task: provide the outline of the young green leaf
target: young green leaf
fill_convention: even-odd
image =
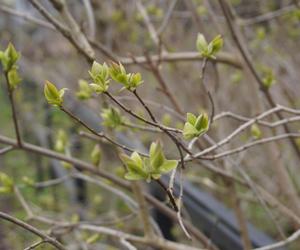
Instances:
[[[215,55],[222,49],[223,45],[223,40],[221,36],[222,35],[218,35],[210,42],[208,44],[203,34],[199,33],[197,37],[196,46],[198,51],[203,57],[215,59],[216,58]]]
[[[99,64],[98,62],[94,61],[90,71],[89,72],[91,79],[92,77],[93,83],[90,84],[91,89],[94,91],[98,94],[102,93],[107,91],[109,87],[109,69],[106,63],[103,63],[103,65]]]
[[[211,54],[214,55],[220,51],[222,49],[223,45],[223,39],[221,35],[217,35],[211,42],[212,46],[212,49]]]
[[[9,71],[10,71],[20,57],[20,55],[16,50],[12,44],[13,43],[9,43],[8,46],[5,51],[0,54],[0,58],[4,71],[8,72]]]
[[[143,157],[143,158],[136,152],[132,153],[130,157],[124,154],[121,154],[120,157],[122,161],[127,167],[128,172],[126,173],[125,178],[129,180],[145,180],[149,182],[153,179],[160,179],[161,175],[166,173],[177,167],[179,161],[175,160],[167,160],[164,155],[161,144],[153,142],[150,147],[149,154],[149,158]]]
[[[118,64],[113,62],[111,65],[109,70],[111,78],[115,81],[123,85],[125,89],[127,89],[130,91],[134,91],[143,81],[140,73],[127,73],[124,67],[121,63]]]
[[[202,33],[198,33],[196,44],[197,49],[202,55],[202,53],[207,51],[208,44],[203,34]]]
[[[64,93],[65,93],[66,88],[64,88],[60,90],[57,89],[55,85],[48,81],[46,81],[44,87],[44,94],[46,99],[48,103],[53,105],[56,106],[62,106]]]
[[[100,146],[97,144],[96,144],[93,149],[90,155],[93,165],[98,166],[100,163],[102,158],[102,154]]]
[[[209,128],[209,119],[207,114],[205,113],[201,114],[197,117],[194,115],[190,113],[187,113],[187,120],[185,124],[182,132],[185,139],[192,139],[201,135],[205,133]]]

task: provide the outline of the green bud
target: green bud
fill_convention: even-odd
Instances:
[[[167,160],[164,155],[161,144],[153,142],[150,147],[149,154],[149,158],[141,157],[136,151],[129,157],[123,154],[119,156],[123,162],[127,167],[128,172],[125,174],[125,178],[129,180],[145,180],[149,182],[153,179],[160,179],[161,175],[167,173],[177,167],[179,161],[173,160]]]
[[[263,71],[263,76],[262,81],[265,87],[268,88],[269,88],[275,84],[276,82],[275,76],[273,70],[269,68],[264,68]]]
[[[90,156],[92,161],[93,165],[98,166],[100,163],[102,158],[102,154],[100,146],[97,144],[96,144],[92,151]]]
[[[67,135],[64,130],[60,129],[59,130],[57,134],[55,144],[54,146],[55,150],[62,153],[66,151],[65,150],[68,144],[68,140]]]
[[[14,185],[13,181],[9,176],[2,172],[0,172],[0,185],[1,183],[0,189],[0,193],[6,193],[4,194],[11,193],[12,193],[14,189]]]
[[[201,135],[208,131],[209,127],[209,119],[207,114],[205,113],[201,114],[197,117],[194,115],[190,113],[187,113],[187,120],[185,124],[182,132],[185,139],[192,139]]]
[[[22,80],[19,75],[17,71],[16,67],[12,67],[8,72],[8,78],[9,86],[10,90],[14,90],[18,85],[21,81]]]
[[[254,137],[256,139],[260,139],[262,137],[262,133],[258,125],[257,124],[253,124],[251,127],[251,133],[252,137]]]
[[[199,52],[203,57],[215,59],[216,58],[215,55],[222,49],[223,45],[223,40],[221,36],[222,35],[218,35],[209,43],[208,44],[203,34],[199,33],[197,37],[196,45],[197,49]]]
[[[95,61],[94,61],[91,69],[89,72],[90,75],[93,81],[94,82],[90,84],[92,90],[99,94],[107,91],[109,87],[109,69],[106,63],[103,63],[103,65],[100,64]]]
[[[63,98],[66,88],[64,88],[60,90],[57,89],[55,85],[48,81],[46,81],[44,87],[44,94],[46,99],[49,104],[53,104],[52,105],[61,107],[63,102]]]
[[[1,53],[0,54],[0,58],[4,71],[8,72],[15,64],[20,57],[20,55],[16,50],[12,44],[13,43],[9,43],[9,44],[5,51]]]
[[[118,64],[113,62],[110,67],[110,75],[113,80],[123,85],[125,89],[127,89],[130,91],[132,91],[136,89],[143,81],[140,73],[127,73],[124,67],[121,63]]]

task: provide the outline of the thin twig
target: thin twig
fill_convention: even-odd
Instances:
[[[8,75],[8,72],[4,72],[5,77],[6,81],[7,89],[10,102],[11,109],[12,113],[12,115],[15,131],[16,136],[17,140],[18,147],[22,147],[22,143],[20,129],[18,123],[17,114],[14,99],[13,93],[15,92],[10,88],[10,83]]]
[[[13,150],[15,148],[12,146],[8,146],[2,149],[0,149],[0,155],[3,155]]]
[[[38,236],[42,239],[47,241],[48,243],[52,245],[56,248],[62,250],[67,250],[63,245],[53,238],[44,233],[40,230],[14,217],[13,217],[6,213],[0,211],[0,218],[9,221],[14,224],[25,229],[26,230]]]

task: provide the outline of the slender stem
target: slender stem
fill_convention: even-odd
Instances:
[[[180,141],[170,132],[173,130],[168,130],[170,129],[158,123],[150,121],[138,115],[125,106],[120,102],[113,96],[108,92],[104,92],[107,96],[121,108],[126,112],[137,119],[142,121],[146,123],[147,124],[151,125],[160,129],[168,135],[171,140],[178,146],[179,146],[186,152],[191,155],[192,155],[192,152]]]
[[[136,89],[131,93],[133,93],[145,109],[151,118],[153,122],[157,123],[156,119],[150,109],[138,94]]]
[[[6,213],[0,211],[0,218],[11,222],[12,223],[18,226],[23,228],[28,231],[38,236],[44,240],[45,240],[55,247],[60,250],[67,250],[63,245],[53,238],[44,233],[40,230],[14,217],[13,217]]]
[[[175,196],[174,198],[172,191],[165,186],[163,182],[159,179],[156,180],[156,181],[162,188],[166,193],[167,194],[172,205],[175,211],[178,212],[179,210],[177,204],[175,200]]]
[[[17,114],[15,106],[14,98],[13,94],[13,90],[11,89],[8,74],[7,70],[6,72],[4,72],[5,77],[7,86],[8,95],[9,97],[13,120],[15,130],[17,141],[18,147],[22,147],[22,143],[19,126],[18,123]]]
[[[153,239],[155,236],[155,235],[151,226],[150,221],[150,217],[149,213],[145,199],[143,195],[142,187],[140,183],[138,182],[132,182],[131,185],[134,195],[135,193],[136,200],[139,206],[139,213],[141,220],[143,224],[145,236],[147,238]]]
[[[112,144],[129,152],[133,152],[137,150],[135,150],[117,142],[110,138],[106,136],[102,133],[98,133],[97,136],[96,136],[92,134],[87,133],[81,130],[79,134],[82,136],[92,140],[99,141],[102,139],[98,137],[102,137],[106,140]],[[149,157],[149,155],[141,152],[137,152],[141,155],[145,157]]]
[[[14,147],[12,146],[8,146],[2,149],[0,149],[0,155],[3,155],[14,149]]]

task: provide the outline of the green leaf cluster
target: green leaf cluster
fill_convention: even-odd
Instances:
[[[98,94],[102,93],[107,91],[109,87],[109,68],[106,63],[103,63],[102,65],[95,61],[94,61],[91,69],[89,72],[91,79],[92,77],[93,83],[89,84],[93,91],[94,91]]]
[[[79,87],[79,91],[76,92],[76,95],[78,99],[82,100],[86,100],[91,98],[93,92],[87,81],[86,81],[82,79],[81,78],[78,82]]]
[[[9,176],[2,172],[0,172],[0,193],[6,193],[4,194],[11,193],[12,193],[14,189],[14,183],[13,181]]]
[[[61,107],[63,102],[63,98],[66,88],[64,88],[60,90],[58,90],[54,84],[48,81],[46,81],[44,87],[44,94],[46,99],[49,104],[56,106]]]
[[[203,34],[199,33],[198,34],[196,44],[197,49],[202,56],[207,58],[216,59],[216,57],[215,55],[222,49],[223,45],[223,39],[221,35],[217,35],[212,41],[208,43],[206,40],[206,39]]]
[[[109,68],[106,63],[100,64],[98,62],[94,61],[91,69],[89,73],[94,83],[89,84],[92,90],[98,94],[102,93],[107,91],[109,87],[110,78],[114,80],[114,81],[123,85],[123,89],[126,89],[130,91],[134,91],[143,81],[140,73],[127,73],[124,67],[121,63],[116,63],[112,62]],[[84,86],[85,90],[87,88]]]
[[[150,147],[149,154],[149,158],[141,157],[137,152],[133,152],[130,157],[124,154],[121,154],[120,157],[122,161],[126,166],[128,171],[125,175],[125,178],[129,180],[145,180],[149,182],[153,179],[160,179],[161,175],[167,173],[177,167],[179,161],[175,160],[167,160],[164,155],[161,144],[159,142],[155,143],[153,142]]]
[[[20,57],[20,54],[19,54],[11,43],[9,43],[9,44],[5,51],[0,51],[0,60],[3,67],[4,72],[7,74],[9,86],[10,90],[13,90],[20,84],[21,80],[22,80],[17,71],[18,67],[16,63]]]
[[[192,139],[201,135],[208,131],[209,127],[209,119],[207,114],[206,113],[200,114],[197,118],[194,114],[190,113],[187,113],[187,120],[184,126],[182,134],[183,132],[183,137],[186,139]]]
[[[0,51],[0,58],[4,71],[8,72],[8,71],[12,69],[12,68],[20,57],[20,55],[16,50],[14,46],[10,43],[9,44],[5,51]]]
[[[140,73],[127,73],[124,67],[121,63],[117,64],[118,63],[112,63],[110,69],[110,75],[113,80],[123,85],[125,89],[127,89],[131,91],[135,90],[143,81]]]
[[[116,128],[120,126],[124,123],[125,119],[121,114],[119,110],[119,109],[112,107],[111,108],[103,109],[101,115],[102,119],[103,117],[103,122],[102,124],[107,127],[114,128]]]

